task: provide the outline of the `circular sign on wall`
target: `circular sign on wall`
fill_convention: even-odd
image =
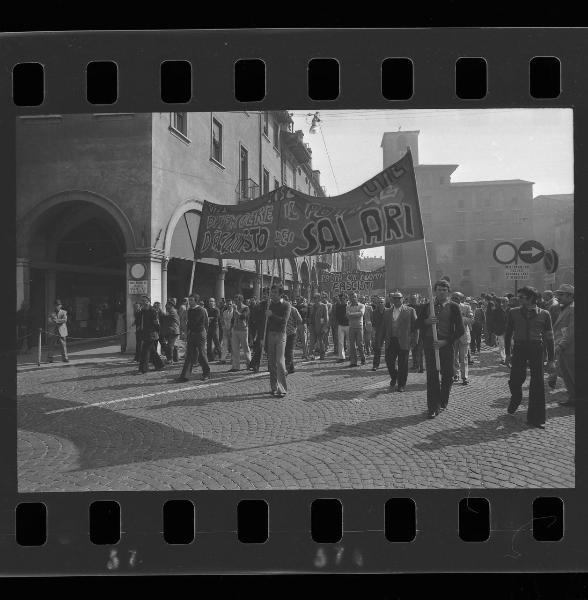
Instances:
[[[509,264],[515,260],[518,252],[517,247],[513,243],[509,242],[501,242],[494,247],[493,254],[494,260],[502,264]]]
[[[559,259],[558,255],[554,249],[550,249],[545,252],[543,259],[543,264],[547,274],[553,274],[557,271],[558,267]]]
[[[536,263],[543,259],[545,252],[545,250],[542,244],[534,240],[527,240],[521,244],[518,250],[518,254],[521,260],[527,263],[531,264]]]
[[[133,279],[135,279],[139,280],[143,278],[146,272],[146,269],[144,264],[140,263],[136,263],[131,266],[130,270],[130,274]]]

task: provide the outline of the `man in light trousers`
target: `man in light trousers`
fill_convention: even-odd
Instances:
[[[365,360],[364,341],[363,337],[365,306],[358,302],[358,293],[352,292],[350,296],[350,302],[347,308],[347,315],[349,319],[349,346],[350,362],[349,367],[357,367],[357,351],[359,350],[362,365],[365,365]]]

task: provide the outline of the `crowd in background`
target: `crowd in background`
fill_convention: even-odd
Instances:
[[[147,372],[150,361],[158,371],[184,360],[180,381],[188,381],[195,364],[200,364],[203,380],[211,377],[210,362],[230,363],[230,371],[248,370],[259,373],[263,354],[268,358],[271,392],[283,397],[287,390],[286,375],[296,371],[294,351],[299,346],[302,360],[324,360],[329,352],[335,355],[337,363],[346,363],[349,368],[364,366],[370,357],[373,372],[380,368],[382,353],[390,376],[390,389],[405,392],[409,370],[409,354],[412,353],[412,372],[423,373],[426,369],[429,416],[434,417],[446,407],[451,385],[461,379],[463,386],[470,383],[469,368],[483,348],[496,350],[498,363],[510,369],[511,403],[508,410],[513,413],[521,402],[521,388],[529,367],[531,377],[530,404],[543,407],[529,423],[541,427],[544,421],[543,373],[547,366],[549,387],[555,388],[558,375],[562,378],[569,395],[565,404],[575,403],[574,354],[574,287],[565,283],[556,291],[547,290],[540,294],[529,285],[500,297],[492,292],[472,298],[451,289],[449,281],[442,279],[433,285],[435,314],[430,316],[430,299],[413,293],[406,297],[399,289],[384,296],[362,296],[354,292],[336,294],[314,293],[310,302],[302,296],[290,299],[279,284],[262,290],[261,298],[203,299],[195,294],[179,302],[170,297],[164,307],[145,296],[135,306],[133,323],[136,339],[135,361],[139,362],[139,373]],[[67,361],[67,313],[59,301],[48,321],[54,331],[50,349],[60,346],[63,360]],[[435,349],[439,350],[440,366],[436,364]],[[125,330],[122,315],[117,329]],[[127,336],[121,333],[121,352]],[[433,323],[439,339],[433,339]]]

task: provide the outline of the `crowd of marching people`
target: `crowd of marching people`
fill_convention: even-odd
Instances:
[[[574,286],[563,283],[555,292],[547,290],[541,294],[528,285],[503,296],[490,293],[473,298],[452,290],[449,280],[442,279],[433,285],[435,315],[430,314],[431,300],[413,293],[407,297],[398,289],[385,296],[360,296],[355,292],[335,294],[314,293],[310,303],[304,296],[290,299],[279,284],[262,290],[261,298],[203,299],[194,293],[179,303],[175,298],[169,298],[164,307],[145,296],[135,307],[133,326],[136,337],[135,361],[139,363],[139,374],[147,372],[151,361],[157,371],[183,362],[179,381],[188,381],[196,364],[200,365],[202,381],[211,378],[210,363],[229,364],[231,373],[243,370],[259,372],[263,356],[267,356],[271,393],[279,398],[287,394],[287,375],[296,371],[294,352],[299,346],[302,361],[324,360],[329,352],[335,355],[337,363],[346,363],[348,368],[362,368],[369,359],[372,372],[380,369],[382,357],[390,377],[390,391],[405,392],[410,372],[426,373],[428,417],[434,418],[447,407],[453,383],[470,384],[470,368],[483,348],[496,350],[498,363],[510,369],[509,385],[511,397],[507,412],[514,413],[522,401],[522,386],[530,370],[528,424],[543,428],[545,421],[544,371],[548,372],[547,385],[555,389],[558,376],[562,378],[569,396],[562,404],[574,405],[575,399],[574,350]],[[66,331],[67,315],[58,300],[49,321],[54,330],[49,359],[56,344],[61,344],[62,359],[67,360]]]

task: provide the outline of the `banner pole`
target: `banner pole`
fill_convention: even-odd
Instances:
[[[419,217],[423,234],[423,242],[426,261],[426,265],[429,287],[430,306],[429,315],[431,317],[435,317],[433,289],[431,279],[429,259],[426,243],[426,239],[422,218],[420,214],[420,204],[414,171],[414,165],[412,159],[412,154],[409,146],[407,149],[407,154],[410,160],[412,173],[412,181],[413,187],[417,200],[417,205]],[[439,350],[436,344],[438,341],[438,334],[436,324],[432,323],[432,329],[433,339],[435,343],[435,360],[436,368],[440,373],[440,361]]]
[[[42,350],[42,328],[39,328],[38,343],[38,357],[37,355],[38,361],[38,366],[42,365],[41,364]]]

